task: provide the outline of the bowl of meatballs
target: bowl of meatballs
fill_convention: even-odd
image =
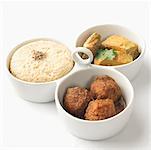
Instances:
[[[60,116],[61,121],[62,121],[70,133],[80,138],[90,140],[100,140],[108,138],[113,136],[123,129],[128,121],[132,111],[134,94],[133,88],[131,84],[127,78],[121,73],[111,68],[106,68],[88,67],[90,68],[85,68],[74,72],[67,77],[60,81],[56,88],[55,97],[56,106]]]

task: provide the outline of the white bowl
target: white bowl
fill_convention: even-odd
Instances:
[[[138,74],[139,71],[142,65],[144,57],[145,45],[145,44],[142,38],[137,34],[133,32],[127,28],[122,26],[109,24],[105,24],[107,25],[100,25],[92,27],[86,30],[80,34],[76,41],[76,47],[81,47],[81,48],[79,48],[73,52],[73,57],[76,62],[80,64],[89,64],[92,66],[96,66],[102,68],[100,67],[110,68],[114,68],[116,69],[128,77],[129,80],[133,80]],[[86,53],[89,57],[93,57],[90,53],[88,49],[86,50],[87,49],[82,50],[84,49],[80,46],[82,46],[84,42],[90,35],[91,34],[95,32],[96,32],[100,34],[103,40],[109,36],[115,34],[121,35],[128,38],[128,39],[133,41],[138,44],[140,53],[140,56],[132,62],[127,64],[115,66],[103,66],[92,64],[91,65],[91,60],[93,60],[93,58],[89,59],[87,62],[81,59],[79,59],[81,58],[76,56],[77,52],[82,52]]]
[[[13,49],[9,54],[7,58],[7,60],[6,64],[8,77],[9,77],[19,96],[24,99],[29,101],[41,103],[43,102],[47,102],[54,101],[55,95],[55,89],[58,81],[65,77],[66,76],[73,71],[75,66],[73,68],[70,72],[61,78],[58,79],[53,81],[48,82],[38,83],[27,82],[19,79],[14,76],[10,73],[9,68],[10,60],[12,56],[16,50],[24,45],[33,41],[42,40],[49,40],[54,41],[63,45],[65,44],[60,43],[60,42],[53,39],[43,38],[38,38],[40,39],[35,39],[29,40],[20,44]]]
[[[118,133],[125,126],[129,119],[131,112],[132,112],[133,104],[134,93],[133,88],[131,84],[127,78],[122,74],[114,69],[109,68],[105,68],[89,67],[90,68],[83,69],[75,72],[71,74],[67,77],[62,80],[61,81],[57,86],[55,96],[55,100],[58,112],[59,112],[61,120],[65,125],[68,131],[72,133],[74,135],[83,139],[92,140],[96,140],[105,139],[110,137]],[[75,117],[71,115],[67,112],[65,110],[63,107],[63,98],[67,89],[67,88],[75,86],[86,87],[90,86],[89,85],[90,81],[94,77],[99,75],[107,75],[111,77],[117,82],[121,89],[127,105],[125,109],[117,115],[107,119],[98,121],[93,121],[83,120]]]

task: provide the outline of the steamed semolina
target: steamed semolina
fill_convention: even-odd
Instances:
[[[24,45],[17,49],[13,55],[10,62],[10,71],[13,75],[19,79],[30,82],[47,82],[55,80],[65,75],[72,69],[74,64],[72,59],[71,54],[67,47],[57,42],[49,40],[37,40]]]

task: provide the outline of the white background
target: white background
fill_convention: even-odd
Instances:
[[[2,57],[2,80],[1,84],[2,92],[1,96],[2,98],[2,113],[3,119],[2,138],[3,140],[0,144],[4,147],[10,148],[10,149],[23,147],[25,148],[30,147],[49,148],[47,147],[60,148],[88,148],[92,149],[97,148],[101,150],[109,148],[129,149],[134,148],[146,149],[149,148],[151,137],[151,132],[149,126],[149,118],[151,115],[151,106],[149,100],[149,66],[151,63],[149,60],[149,3],[145,2],[108,2],[110,1],[103,2],[99,2],[35,2],[17,3],[5,2],[2,4],[3,30],[3,48],[1,52]],[[137,78],[132,84],[133,84],[135,91],[135,104],[132,116],[126,128],[121,133],[114,137],[103,141],[88,141],[82,140],[70,135],[58,118],[54,102],[43,104],[37,104],[24,101],[18,97],[7,77],[4,66],[6,57],[9,51],[15,46],[21,42],[29,39],[41,37],[48,37],[56,39],[62,42],[68,46],[73,47],[77,36],[84,30],[91,26],[99,24],[105,24],[107,23],[120,24],[128,27],[138,33],[142,35],[147,45],[146,49],[146,53],[144,61],[144,65]]]

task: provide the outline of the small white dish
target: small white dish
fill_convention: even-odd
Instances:
[[[123,128],[127,123],[131,114],[133,106],[134,93],[133,88],[131,84],[127,78],[121,73],[115,70],[116,69],[107,68],[90,67],[83,69],[75,72],[69,75],[58,83],[55,94],[55,98],[56,106],[60,116],[60,118],[66,127],[68,131],[72,133],[74,135],[80,138],[90,140],[100,140],[108,138],[113,136],[123,129]],[[63,99],[67,88],[75,86],[86,87],[88,87],[89,81],[94,77],[99,75],[107,75],[113,78],[117,83],[120,87],[122,91],[122,93],[126,101],[126,108],[121,112],[115,116],[112,117],[104,120],[94,121],[90,121],[77,118],[73,116],[66,111],[65,110],[63,106]]]
[[[116,69],[122,73],[126,76],[127,76],[129,80],[133,80],[138,74],[143,62],[145,49],[145,43],[143,39],[140,36],[129,29],[125,27],[117,25],[108,24],[104,25],[100,25],[92,27],[86,30],[80,34],[76,41],[76,42],[75,46],[78,47],[73,53],[73,58],[77,63],[87,65],[85,64],[89,64],[92,68],[93,66],[101,68],[103,67],[108,68],[112,68]],[[94,32],[96,32],[100,34],[103,40],[109,36],[115,34],[117,35],[121,35],[138,44],[139,49],[140,53],[140,56],[132,62],[127,64],[114,66],[104,66],[92,64],[91,63],[93,59],[92,56],[93,56],[89,49],[83,48],[82,46],[86,39]],[[82,58],[77,55],[78,52],[82,52],[87,54],[88,55],[90,59],[86,60],[88,61],[82,59]]]

